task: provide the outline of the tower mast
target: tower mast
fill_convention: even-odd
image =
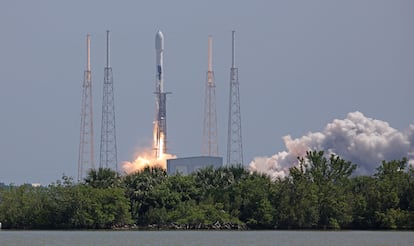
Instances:
[[[104,70],[104,80],[103,91],[102,112],[101,132],[100,153],[100,168],[112,168],[116,171],[118,171],[117,156],[116,132],[115,121],[115,105],[114,96],[113,79],[112,68],[110,65],[110,33],[111,32],[107,31],[106,61],[106,66]]]
[[[94,167],[94,146],[93,141],[94,137],[93,130],[93,116],[92,81],[91,76],[90,53],[90,36],[91,35],[87,34],[87,64],[86,69],[84,73],[84,78],[82,88],[81,116],[80,135],[79,153],[78,162],[78,182],[82,180],[84,172],[89,169]]]
[[[239,88],[238,73],[238,69],[235,65],[235,31],[232,31],[232,66],[230,72],[230,85],[229,108],[228,124],[227,155],[227,165],[242,165],[243,163],[242,133],[241,122],[240,99]]]
[[[218,135],[217,126],[216,105],[215,98],[215,85],[214,74],[212,66],[212,37],[210,34],[208,37],[208,66],[206,86],[205,93],[204,121],[203,134],[203,146],[202,151],[203,155],[210,156],[218,156],[218,144],[217,139]]]

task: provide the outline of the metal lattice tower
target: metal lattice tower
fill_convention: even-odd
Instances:
[[[117,156],[116,132],[115,123],[115,106],[114,97],[113,78],[112,69],[110,65],[110,49],[109,45],[110,41],[110,34],[107,30],[106,62],[106,66],[104,70],[104,80],[103,91],[102,112],[101,131],[100,154],[100,162],[99,166],[102,168],[112,168],[116,171],[118,171]]]
[[[230,88],[229,105],[228,128],[227,156],[227,165],[243,165],[243,158],[242,135],[241,121],[240,100],[239,88],[238,73],[238,68],[235,67],[235,31],[232,31],[232,65],[230,73]]]
[[[216,109],[215,85],[214,74],[212,67],[212,37],[210,34],[208,37],[208,66],[206,86],[205,93],[204,121],[203,136],[203,145],[202,154],[208,156],[218,156],[218,146],[217,137],[218,137]]]
[[[90,56],[90,36],[88,33],[87,38],[87,65],[86,69],[84,73],[84,79],[82,87],[81,117],[80,134],[79,154],[78,161],[78,181],[82,180],[84,172],[89,169],[94,167],[94,143],[93,124],[92,83],[91,75]]]

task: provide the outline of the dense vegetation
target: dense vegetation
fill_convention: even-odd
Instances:
[[[33,187],[29,185],[0,187],[0,220],[5,228],[27,229],[102,228],[122,227],[126,225],[135,225],[146,228],[156,225],[162,228],[172,228],[168,225],[186,225],[195,228],[216,224],[244,225],[252,229],[352,229],[414,229],[414,169],[407,166],[407,159],[382,162],[373,176],[358,176],[352,175],[357,166],[334,155],[327,159],[322,151],[308,152],[306,158],[300,159],[300,165],[290,169],[290,175],[283,179],[272,180],[267,176],[249,172],[241,167],[206,168],[188,176],[175,175],[169,177],[163,169],[148,168],[140,172],[124,176],[105,168],[91,171],[82,183],[76,183],[70,178],[65,176],[59,181],[46,187]]]

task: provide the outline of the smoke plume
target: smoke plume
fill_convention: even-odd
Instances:
[[[284,142],[287,150],[278,153],[270,157],[256,157],[249,165],[250,170],[268,174],[273,178],[287,176],[289,172],[289,168],[298,164],[297,157],[304,157],[307,150],[323,150],[328,154],[335,154],[348,161],[351,161],[359,166],[358,167],[355,174],[366,175],[371,175],[383,160],[389,161],[408,157],[410,164],[414,163],[414,155],[413,151],[414,139],[414,125],[410,125],[407,131],[403,132],[397,130],[391,127],[387,122],[366,117],[359,111],[349,113],[346,118],[342,120],[336,119],[329,123],[322,132],[308,133],[307,135],[294,139],[289,135],[283,137]]]

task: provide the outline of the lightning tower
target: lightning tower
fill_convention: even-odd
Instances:
[[[243,163],[242,133],[241,122],[240,99],[239,88],[238,73],[238,69],[235,65],[235,31],[232,31],[232,65],[230,73],[230,88],[229,105],[228,128],[227,151],[227,165],[242,165]]]
[[[208,37],[208,66],[206,86],[205,93],[204,121],[203,134],[203,143],[202,154],[206,156],[218,156],[217,127],[216,105],[215,100],[215,85],[214,74],[212,66],[212,37],[210,34]]]
[[[166,110],[166,95],[170,93],[164,92],[164,73],[163,63],[164,41],[164,37],[162,32],[158,31],[155,38],[156,60],[156,86],[155,90],[156,100],[156,114],[154,124],[154,144],[155,156],[157,160],[161,160],[167,149],[167,139]]]
[[[79,153],[78,162],[78,181],[82,180],[84,172],[89,169],[94,167],[94,151],[93,138],[94,140],[93,131],[93,116],[92,93],[92,81],[91,77],[90,54],[90,36],[88,33],[87,38],[87,64],[86,69],[84,73],[84,78],[82,88],[81,116],[80,135]]]
[[[101,132],[100,153],[100,167],[107,168],[112,168],[117,171],[118,170],[117,161],[117,148],[116,139],[115,116],[115,106],[114,97],[113,78],[112,69],[110,65],[110,45],[109,47],[110,39],[110,33],[111,32],[107,31],[106,61],[106,66],[104,70],[104,80],[103,91],[102,112]]]

